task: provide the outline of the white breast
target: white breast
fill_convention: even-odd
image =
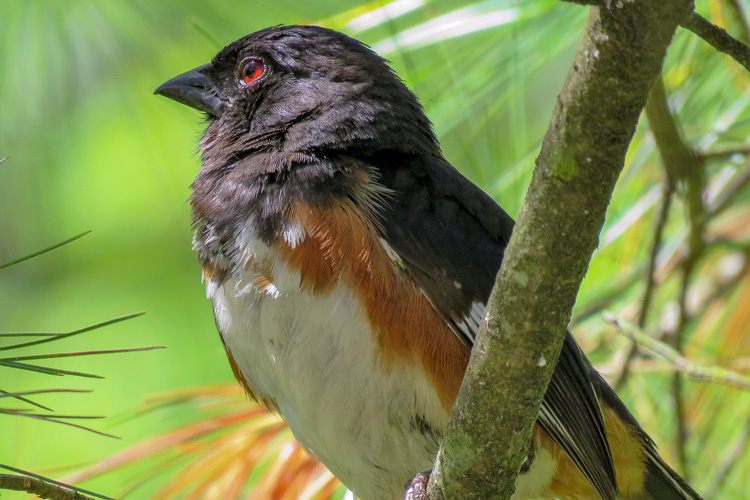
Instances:
[[[420,368],[413,363],[386,361],[380,355],[376,335],[372,332],[363,307],[353,290],[341,283],[323,295],[300,289],[300,274],[277,259],[269,247],[257,240],[247,239],[238,261],[260,263],[266,272],[270,270],[272,286],[258,286],[258,270],[237,265],[231,276],[222,283],[209,280],[206,284],[221,335],[247,384],[260,396],[274,401],[299,442],[313,452],[359,498],[366,500],[394,500],[403,498],[405,483],[418,473],[430,470],[438,446],[439,434],[447,423],[449,415],[442,407],[437,393]],[[555,467],[548,453],[538,453],[530,472],[519,480],[517,499],[536,497],[549,483]]]
[[[377,343],[358,298],[352,290],[340,283],[326,294],[315,295],[300,289],[300,274],[275,259],[263,242],[252,241],[254,261],[272,262],[272,286],[261,290],[252,281],[258,277],[250,270],[240,270],[220,285],[209,280],[207,287],[221,334],[248,385],[259,395],[272,399],[302,445],[308,448],[341,480],[361,498],[372,500],[403,498],[404,485],[413,475],[430,469],[437,449],[437,435],[425,431],[424,422],[438,431],[446,425],[449,415],[442,408],[436,391],[417,367],[407,363],[387,364],[380,357]]]

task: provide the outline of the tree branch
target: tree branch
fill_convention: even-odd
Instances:
[[[704,151],[697,153],[707,161],[714,160],[725,160],[735,155],[747,156],[750,155],[750,146],[746,145],[741,146]]]
[[[636,323],[641,329],[645,328],[648,310],[655,283],[655,263],[657,254],[661,246],[661,237],[667,217],[676,182],[686,172],[699,170],[698,176],[693,176],[693,187],[691,193],[694,208],[698,208],[700,196],[694,194],[702,189],[694,189],[702,184],[701,177],[706,162],[738,155],[746,156],[750,154],[750,146],[742,146],[731,148],[697,152],[685,143],[667,105],[663,82],[655,85],[645,108],[659,149],[665,171],[665,184],[655,230],[655,236],[650,250],[649,269],[646,274],[647,282]],[[744,164],[724,187],[706,205],[702,216],[704,226],[714,217],[728,207],[736,195],[750,183],[750,160],[746,160]],[[629,375],[631,363],[637,353],[637,345],[633,342],[618,359],[612,371],[612,385],[617,391],[621,388]],[[682,267],[684,259],[693,259],[689,251],[685,258],[679,262]]]
[[[750,182],[750,157],[745,162],[741,169],[737,171],[729,182],[722,191],[718,193],[707,207],[707,212],[709,217],[714,217],[722,212],[728,207],[734,199]]]
[[[93,498],[63,487],[45,482],[28,476],[8,474],[0,474],[0,489],[16,491],[21,491],[35,495],[39,498],[53,500],[94,500]]]
[[[678,24],[687,18],[694,8],[690,0],[638,0],[619,3],[617,8],[592,8],[577,56],[561,92],[530,185],[487,308],[487,319],[483,324],[434,467],[429,489],[432,500],[507,498],[513,493],[518,472],[528,453],[531,431],[560,350],[575,298],[598,238],[613,189],[623,165],[625,154],[654,79],[658,75],[667,48]],[[487,410],[492,408],[504,408],[502,413]]]
[[[698,14],[694,13],[681,25],[695,34],[717,50],[729,56],[743,66],[746,70],[750,72],[750,47],[744,43],[728,34],[724,29],[717,26]]]
[[[698,362],[687,359],[672,347],[651,337],[640,328],[634,324],[621,320],[610,314],[606,314],[604,319],[618,329],[618,331],[633,341],[638,346],[662,358],[671,364],[674,369],[692,380],[718,383],[745,390],[750,390],[750,378],[734,371],[718,366],[708,366]]]
[[[660,249],[663,235],[677,181],[683,177],[685,169],[692,168],[693,164],[697,161],[691,149],[686,146],[682,139],[676,124],[668,108],[663,80],[659,76],[652,88],[645,109],[659,151],[662,158],[662,164],[664,168],[664,185],[654,238],[651,248],[644,292],[639,310],[637,324],[638,328],[645,328],[652,296],[655,288],[655,275],[656,259]],[[615,373],[612,385],[618,391],[629,375],[630,369],[630,364],[637,353],[637,346],[634,342],[628,349]]]
[[[651,302],[656,286],[656,269],[657,257],[662,244],[664,230],[667,222],[674,192],[674,182],[666,173],[661,201],[656,219],[655,235],[650,248],[648,265],[645,277],[646,283],[639,308],[637,324],[640,328],[644,328],[648,318]],[[614,373],[611,385],[617,392],[630,374],[630,365],[637,352],[637,345],[633,342],[628,348]]]
[[[690,16],[685,19],[679,24],[684,28],[692,32],[717,50],[729,56],[740,64],[750,73],[750,47],[741,41],[733,37],[722,28],[712,23],[696,12],[692,12]],[[566,2],[575,4],[593,6],[610,9],[616,9],[619,2],[612,0],[561,0]]]
[[[688,211],[689,232],[687,254],[682,263],[681,287],[679,298],[679,314],[678,325],[671,339],[672,347],[678,351],[683,350],[684,334],[688,318],[686,299],[691,277],[698,261],[704,253],[706,243],[704,237],[704,232],[707,216],[703,201],[703,191],[705,184],[705,163],[704,158],[696,154],[683,138],[679,125],[669,106],[663,81],[660,77],[655,83],[645,109],[663,165],[672,186],[679,181],[685,181],[685,198]],[[679,372],[672,375],[672,392],[675,403],[676,423],[676,445],[681,469],[685,473],[687,464],[685,446],[687,439],[687,428],[684,416],[684,396]],[[639,322],[640,329],[646,325]]]

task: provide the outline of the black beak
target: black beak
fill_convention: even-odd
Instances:
[[[219,115],[223,107],[223,103],[217,96],[217,92],[214,83],[204,72],[210,65],[204,65],[177,76],[164,83],[155,90],[154,94],[161,95],[169,98],[198,110],[203,111],[215,117]]]

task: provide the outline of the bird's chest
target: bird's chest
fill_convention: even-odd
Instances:
[[[407,357],[397,360],[383,351],[382,338],[374,329],[361,295],[340,273],[324,286],[306,286],[310,278],[290,260],[258,240],[247,239],[242,250],[243,264],[219,280],[207,279],[207,292],[212,301],[218,328],[238,376],[254,395],[279,411],[289,424],[297,439],[322,460],[327,467],[360,497],[367,500],[390,499],[402,493],[404,482],[418,472],[430,469],[441,430],[447,422],[448,412],[441,403],[432,379],[418,362],[409,362]]]

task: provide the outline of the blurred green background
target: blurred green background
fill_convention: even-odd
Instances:
[[[189,186],[200,165],[194,149],[203,127],[199,113],[151,93],[162,81],[208,61],[224,45],[248,33],[275,24],[321,24],[358,37],[387,58],[424,103],[450,161],[516,216],[549,118],[584,26],[587,9],[553,0],[492,0],[298,1],[0,0],[0,157],[11,155],[0,167],[0,264],[90,229],[91,235],[51,253],[0,272],[0,332],[66,331],[142,310],[147,315],[55,345],[54,350],[67,351],[163,345],[166,350],[50,361],[48,365],[102,374],[107,380],[57,378],[0,368],[0,387],[12,391],[57,387],[95,389],[94,394],[52,394],[39,399],[61,413],[114,416],[91,426],[123,437],[120,441],[45,422],[0,415],[0,462],[60,478],[77,466],[88,465],[155,434],[198,418],[183,407],[171,407],[133,419],[126,418],[151,394],[178,388],[227,381],[232,378],[200,279],[200,269],[192,252],[188,204]],[[603,372],[629,344],[600,317],[605,308],[632,320],[640,300],[663,174],[645,118],[635,139],[596,254],[579,299],[574,331]],[[750,127],[748,79],[740,67],[681,29],[665,65],[665,83],[689,143],[701,150],[745,145]],[[749,393],[716,384],[688,382],[688,473],[699,491],[717,488],[716,499],[749,498],[745,481],[750,468],[747,440]],[[741,277],[722,287],[688,324],[688,357],[748,371],[750,355],[750,284]],[[660,363],[643,361],[624,385],[622,394],[673,463],[675,458],[674,413],[668,397],[669,371]],[[694,277],[699,291],[716,283],[721,272],[741,266],[750,234],[750,196],[745,188],[710,229],[735,244],[708,251]],[[670,323],[680,285],[673,263],[685,245],[685,211],[679,191],[668,220],[658,270],[662,269],[648,327],[656,330]],[[699,10],[739,36],[747,32],[746,21],[750,6],[746,0],[698,0]],[[708,163],[706,200],[743,167],[744,154],[728,154]],[[86,486],[113,496],[137,473],[125,471],[88,482]]]

